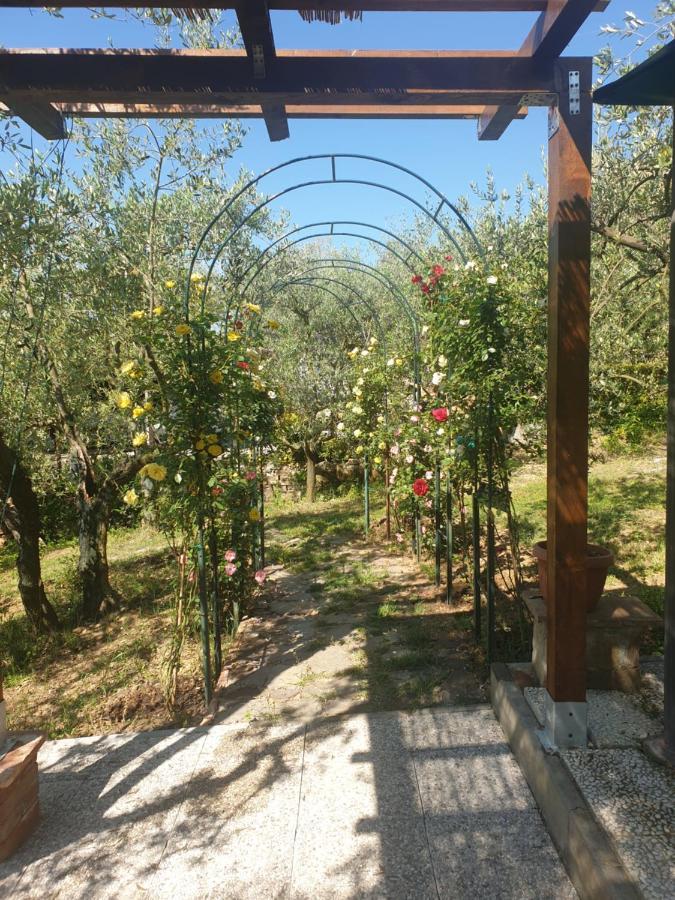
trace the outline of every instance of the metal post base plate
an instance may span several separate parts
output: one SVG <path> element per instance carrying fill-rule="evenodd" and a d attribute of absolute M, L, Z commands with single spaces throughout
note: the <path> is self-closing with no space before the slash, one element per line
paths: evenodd
<path fill-rule="evenodd" d="M 545 710 L 545 735 L 548 742 L 559 749 L 584 748 L 588 745 L 587 710 L 587 703 L 571 701 L 556 702 L 547 691 Z"/>

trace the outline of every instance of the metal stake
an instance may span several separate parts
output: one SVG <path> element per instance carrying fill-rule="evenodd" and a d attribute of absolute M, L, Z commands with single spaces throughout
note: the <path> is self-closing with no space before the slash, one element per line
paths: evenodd
<path fill-rule="evenodd" d="M 449 605 L 452 601 L 453 584 L 452 563 L 453 538 L 452 517 L 452 496 L 451 483 L 449 473 L 446 473 L 446 532 L 445 536 L 446 540 L 446 601 Z"/>
<path fill-rule="evenodd" d="M 441 555 L 442 551 L 441 518 L 440 487 L 440 466 L 436 461 L 434 473 L 434 506 L 435 528 L 435 585 L 438 587 L 441 583 Z"/>
<path fill-rule="evenodd" d="M 208 708 L 212 695 L 208 609 L 208 600 L 205 561 L 204 526 L 203 516 L 200 512 L 198 524 L 198 536 L 197 553 L 201 635 L 202 647 L 205 701 Z"/>

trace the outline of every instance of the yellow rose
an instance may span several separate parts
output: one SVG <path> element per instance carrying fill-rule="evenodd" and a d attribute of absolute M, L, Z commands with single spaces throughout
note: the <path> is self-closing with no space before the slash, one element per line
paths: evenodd
<path fill-rule="evenodd" d="M 214 434 L 208 434 L 205 439 L 208 444 L 213 444 L 218 442 L 218 435 Z"/>
<path fill-rule="evenodd" d="M 132 416 L 135 420 L 136 419 L 144 415 L 144 411 L 143 407 L 139 406 L 134 406 L 132 412 Z"/>
<path fill-rule="evenodd" d="M 248 302 L 245 305 L 245 306 L 247 310 L 253 313 L 260 313 L 261 309 L 260 305 Z"/>
<path fill-rule="evenodd" d="M 127 375 L 131 374 L 136 368 L 137 364 L 135 360 L 128 360 L 121 364 L 120 370 L 122 374 Z"/>
<path fill-rule="evenodd" d="M 260 521 L 260 513 L 256 507 L 250 509 L 248 516 L 249 521 L 253 523 Z"/>
<path fill-rule="evenodd" d="M 357 455 L 362 455 L 364 449 L 363 446 L 358 446 L 357 445 L 356 450 Z"/>
<path fill-rule="evenodd" d="M 153 315 L 157 316 L 161 315 L 164 311 L 164 306 L 162 305 L 158 305 L 153 308 Z"/>
<path fill-rule="evenodd" d="M 206 445 L 204 440 L 200 439 L 196 441 L 194 446 L 196 450 L 200 451 L 204 450 L 204 449 Z"/>
<path fill-rule="evenodd" d="M 147 442 L 147 436 L 145 432 L 140 432 L 134 436 L 132 440 L 133 447 L 139 447 L 145 445 Z"/>
<path fill-rule="evenodd" d="M 124 503 L 130 506 L 135 506 L 138 502 L 138 495 L 134 489 L 130 489 L 123 495 L 123 499 Z"/>
<path fill-rule="evenodd" d="M 197 273 L 193 272 L 190 277 L 190 279 L 192 283 L 196 283 L 204 281 L 205 277 L 202 273 Z"/>
<path fill-rule="evenodd" d="M 395 361 L 395 365 L 399 367 L 403 365 L 403 360 L 400 358 L 396 358 Z"/>
<path fill-rule="evenodd" d="M 176 326 L 175 330 L 176 336 L 183 336 L 188 335 L 191 331 L 190 326 L 185 323 L 183 323 Z"/>
<path fill-rule="evenodd" d="M 124 391 L 117 394 L 116 399 L 116 403 L 119 409 L 125 409 L 131 406 L 132 401 L 130 396 L 128 392 Z"/>
<path fill-rule="evenodd" d="M 382 463 L 382 459 L 380 456 L 376 456 L 375 458 L 374 456 L 374 462 L 376 465 L 380 465 Z"/>
<path fill-rule="evenodd" d="M 228 331 L 227 334 L 227 340 L 230 342 L 234 342 L 239 341 L 241 337 L 240 334 L 234 331 Z"/>
<path fill-rule="evenodd" d="M 381 441 L 380 443 L 379 441 L 378 448 L 381 450 L 385 450 L 386 448 L 386 443 L 383 441 Z"/>
<path fill-rule="evenodd" d="M 214 370 L 209 373 L 209 378 L 211 382 L 215 385 L 222 383 L 224 378 L 222 371 L 218 370 Z"/>
<path fill-rule="evenodd" d="M 143 310 L 134 310 L 131 314 L 131 318 L 135 320 L 139 320 L 144 318 L 145 316 L 145 311 Z"/>
<path fill-rule="evenodd" d="M 148 463 L 141 469 L 139 474 L 143 477 L 146 476 L 155 481 L 162 481 L 166 478 L 167 471 L 165 467 L 156 463 Z"/>
<path fill-rule="evenodd" d="M 176 283 L 172 280 L 167 280 L 165 283 L 165 287 L 170 290 L 174 288 Z"/>
<path fill-rule="evenodd" d="M 212 457 L 216 457 L 222 454 L 223 449 L 218 443 L 208 445 L 207 451 Z"/>
<path fill-rule="evenodd" d="M 275 320 L 271 319 L 267 321 L 267 327 L 273 330 L 276 330 L 280 328 L 280 323 Z"/>

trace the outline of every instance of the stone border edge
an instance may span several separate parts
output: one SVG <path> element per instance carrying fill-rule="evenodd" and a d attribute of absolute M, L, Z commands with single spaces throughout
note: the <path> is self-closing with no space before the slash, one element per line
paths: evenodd
<path fill-rule="evenodd" d="M 512 679 L 510 670 L 503 662 L 491 665 L 491 701 L 494 712 L 538 805 L 547 828 L 581 900 L 643 900 L 644 895 L 624 867 L 606 832 L 597 821 L 572 777 L 559 756 L 545 752 L 537 734 L 540 727 L 522 692 Z"/>

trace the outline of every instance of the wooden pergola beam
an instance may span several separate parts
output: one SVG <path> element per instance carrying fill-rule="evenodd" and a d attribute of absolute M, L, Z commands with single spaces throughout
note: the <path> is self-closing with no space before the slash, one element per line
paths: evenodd
<path fill-rule="evenodd" d="M 276 50 L 267 0 L 240 0 L 235 7 L 243 42 L 250 60 L 254 78 L 262 79 L 266 76 L 269 66 L 276 56 Z M 271 142 L 289 138 L 289 127 L 283 104 L 274 103 L 262 105 L 262 112 Z"/>
<path fill-rule="evenodd" d="M 339 0 L 329 0 L 269 0 L 268 5 L 269 9 L 283 11 L 308 11 L 322 8 L 349 11 L 380 12 L 485 12 L 491 13 L 508 12 L 543 12 L 547 6 L 547 0 Z M 196 5 L 183 4 L 183 8 L 213 10 L 237 8 L 237 3 L 230 1 L 207 0 Z M 35 0 L 0 0 L 0 8 L 22 8 L 35 7 Z M 63 8 L 88 8 L 91 4 L 84 0 L 60 0 L 59 6 Z M 163 0 L 149 0 L 141 5 L 146 8 L 164 8 L 166 4 Z M 609 0 L 596 0 L 595 11 L 604 11 L 609 4 Z M 105 4 L 107 8 L 126 7 L 130 4 L 113 2 Z"/>
<path fill-rule="evenodd" d="M 228 106 L 217 104 L 194 103 L 186 104 L 139 103 L 131 104 L 99 103 L 78 103 L 56 104 L 55 108 L 64 116 L 79 118 L 195 118 L 209 119 L 232 118 L 250 119 L 263 117 L 261 105 L 252 104 L 245 106 Z M 351 106 L 329 105 L 316 106 L 306 105 L 290 105 L 285 108 L 288 119 L 364 119 L 368 118 L 424 120 L 442 119 L 449 120 L 474 119 L 480 115 L 483 109 L 482 105 L 466 106 L 418 105 L 370 105 Z M 520 109 L 517 116 L 522 119 L 527 113 Z M 5 111 L 1 102 L 0 111 Z"/>
<path fill-rule="evenodd" d="M 328 105 L 461 105 L 508 103 L 525 93 L 549 93 L 553 88 L 552 67 L 534 67 L 532 60 L 504 52 L 376 51 L 278 51 L 267 77 L 254 80 L 245 51 L 109 50 L 0 50 L 0 101 L 11 94 L 18 100 L 46 103 L 194 103 L 198 99 L 229 106 L 257 104 Z"/>
<path fill-rule="evenodd" d="M 4 104 L 0 104 L 0 109 L 3 105 L 6 111 L 21 119 L 35 131 L 48 140 L 60 140 L 66 136 L 66 128 L 62 112 L 49 103 L 31 100 L 26 98 L 22 99 L 9 96 L 4 98 Z"/>
<path fill-rule="evenodd" d="M 584 22 L 597 6 L 596 0 L 548 0 L 545 10 L 540 14 L 519 50 L 519 55 L 541 61 L 557 57 L 566 47 Z M 515 117 L 514 111 L 518 106 L 487 106 L 478 123 L 478 140 L 498 140 Z"/>

